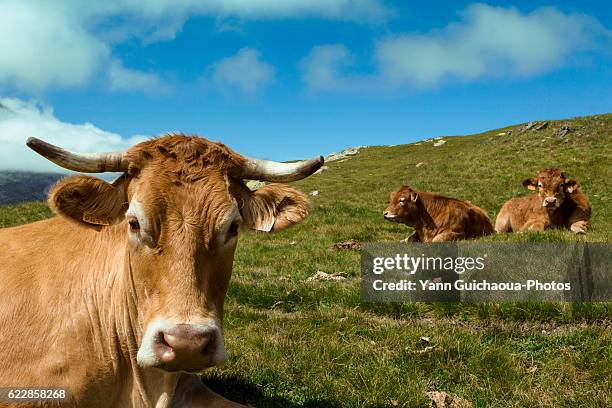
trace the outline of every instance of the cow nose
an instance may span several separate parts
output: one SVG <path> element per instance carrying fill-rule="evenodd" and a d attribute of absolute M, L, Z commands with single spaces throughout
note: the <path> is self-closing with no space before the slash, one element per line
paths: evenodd
<path fill-rule="evenodd" d="M 547 206 L 552 206 L 557 203 L 557 198 L 555 197 L 546 197 L 543 202 L 544 206 L 549 207 Z"/>
<path fill-rule="evenodd" d="M 216 329 L 207 327 L 203 328 L 185 324 L 175 326 L 168 330 L 162 331 L 158 334 L 157 350 L 159 360 L 167 365 L 182 367 L 187 367 L 192 366 L 198 363 L 214 352 L 213 348 L 216 338 Z"/>

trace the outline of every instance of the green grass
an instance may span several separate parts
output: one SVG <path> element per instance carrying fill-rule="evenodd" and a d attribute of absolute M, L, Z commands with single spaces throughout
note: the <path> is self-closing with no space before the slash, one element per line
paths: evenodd
<path fill-rule="evenodd" d="M 17 204 L 0 207 L 0 228 L 3 228 L 41 220 L 49 217 L 53 214 L 46 204 L 39 202 L 30 202 L 28 203 Z"/>
<path fill-rule="evenodd" d="M 612 197 L 610 165 L 612 161 L 612 114 L 552 122 L 545 130 L 519 133 L 519 125 L 471 136 L 445 138 L 448 142 L 438 148 L 427 142 L 389 147 L 368 147 L 346 161 L 328 163 L 329 170 L 294 184 L 304 192 L 317 191 L 310 217 L 299 226 L 279 234 L 244 234 L 236 254 L 234 273 L 226 304 L 225 334 L 230 358 L 225 368 L 211 370 L 204 375 L 214 387 L 235 400 L 263 407 L 385 407 L 389 406 L 428 407 L 426 391 L 441 390 L 464 398 L 481 407 L 592 407 L 612 405 L 612 334 L 610 328 L 611 304 L 553 304 L 547 303 L 505 304 L 362 304 L 359 295 L 359 251 L 331 251 L 332 243 L 352 238 L 364 241 L 397 241 L 409 235 L 409 228 L 382 220 L 390 192 L 403 184 L 472 201 L 487 210 L 493 219 L 507 198 L 528 193 L 520 183 L 544 167 L 559 167 L 581 184 L 594 209 L 591 229 L 585 238 L 563 231 L 501 235 L 484 238 L 497 241 L 612 241 Z M 42 204 L 29 204 L 0 208 L 0 226 L 15 225 L 49 216 L 49 210 Z M 344 272 L 349 279 L 342 282 L 305 282 L 315 271 Z M 573 130 L 564 139 L 556 138 L 557 129 L 567 123 Z M 433 350 L 425 351 L 420 336 L 428 336 Z M 514 130 L 511 136 L 495 136 L 501 131 Z"/>

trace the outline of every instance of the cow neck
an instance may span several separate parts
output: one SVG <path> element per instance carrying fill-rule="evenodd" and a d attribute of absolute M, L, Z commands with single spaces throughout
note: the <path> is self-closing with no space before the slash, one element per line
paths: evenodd
<path fill-rule="evenodd" d="M 433 219 L 430 214 L 429 209 L 431 201 L 421 195 L 417 201 L 416 204 L 419 210 L 419 216 L 415 219 L 413 227 L 418 230 L 432 230 L 436 229 L 436 225 Z"/>

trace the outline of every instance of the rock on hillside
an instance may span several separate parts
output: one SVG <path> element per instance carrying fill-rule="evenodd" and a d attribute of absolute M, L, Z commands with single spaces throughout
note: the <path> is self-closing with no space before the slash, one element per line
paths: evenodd
<path fill-rule="evenodd" d="M 356 147 L 352 147 L 344 150 L 338 153 L 333 153 L 326 156 L 325 155 L 325 160 L 326 162 L 330 162 L 346 158 L 350 156 L 356 155 L 359 151 L 361 149 L 367 146 L 358 146 Z"/>

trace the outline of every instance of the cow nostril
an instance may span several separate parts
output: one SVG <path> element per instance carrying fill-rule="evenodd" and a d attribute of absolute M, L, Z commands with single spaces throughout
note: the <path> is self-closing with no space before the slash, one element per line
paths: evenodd
<path fill-rule="evenodd" d="M 210 354 L 213 349 L 214 349 L 214 345 L 213 342 L 215 341 L 215 337 L 213 333 L 208 333 L 200 339 L 200 354 L 203 355 Z"/>
<path fill-rule="evenodd" d="M 174 339 L 172 338 L 174 337 L 166 333 L 161 332 L 159 342 L 171 349 L 173 348 L 172 343 Z"/>
<path fill-rule="evenodd" d="M 168 338 L 166 333 L 160 332 L 156 335 L 155 347 L 156 351 L 162 363 L 169 363 L 173 361 L 176 357 L 175 349 L 172 345 L 172 339 Z"/>

